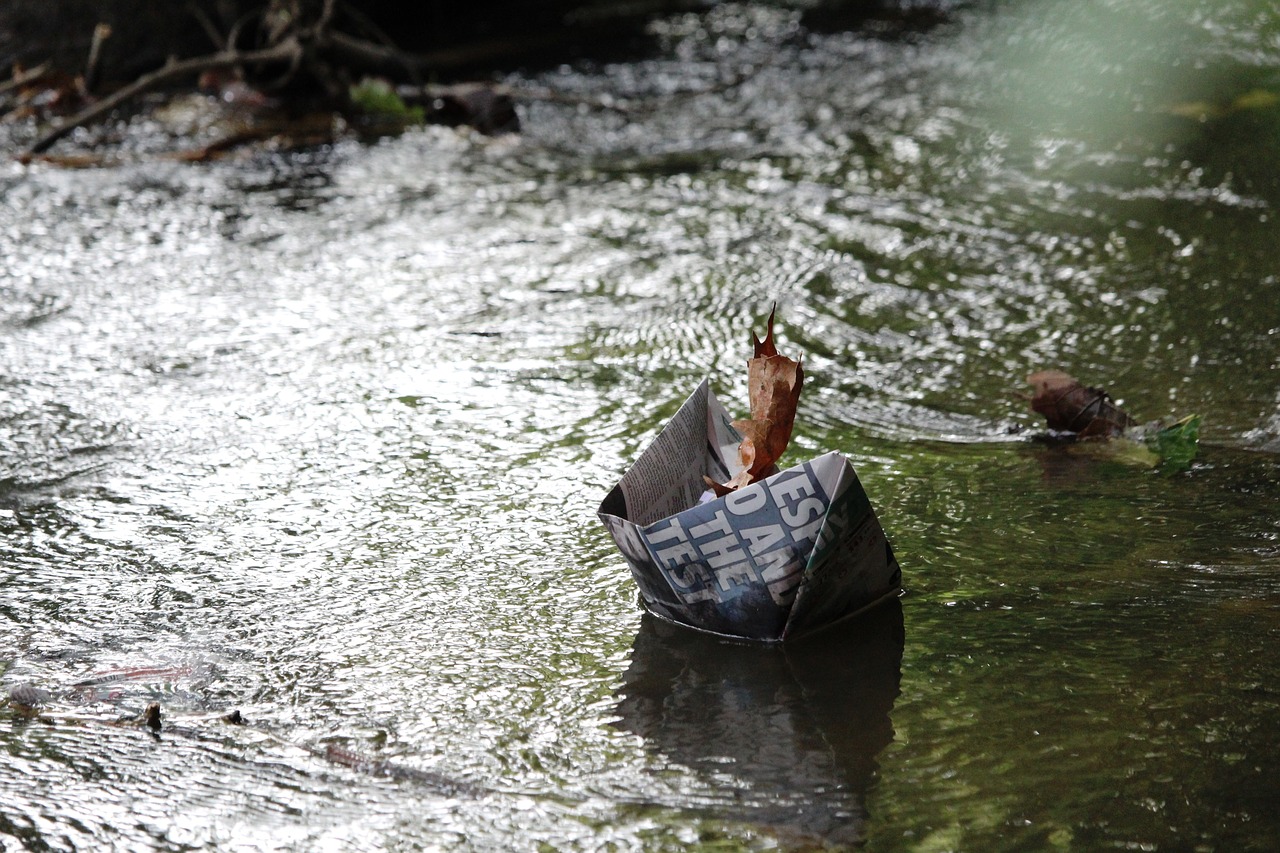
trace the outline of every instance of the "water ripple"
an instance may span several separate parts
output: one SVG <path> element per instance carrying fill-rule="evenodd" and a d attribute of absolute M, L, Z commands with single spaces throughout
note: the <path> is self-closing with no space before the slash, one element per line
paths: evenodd
<path fill-rule="evenodd" d="M 692 844 L 1046 849 L 1156 843 L 1253 846 L 1274 827 L 1278 303 L 1272 298 L 1275 182 L 1253 140 L 1268 140 L 1275 113 L 1262 109 L 1186 124 L 1169 109 L 1214 93 L 1195 75 L 1144 81 L 1161 46 L 1054 81 L 1027 57 L 1101 56 L 1075 7 L 1036 17 L 997 5 L 950 10 L 937 28 L 895 36 L 806 30 L 801 15 L 738 4 L 666 21 L 653 58 L 508 82 L 583 97 L 584 106 L 543 99 L 524 106 L 524 136 L 497 142 L 436 127 L 369 145 L 204 165 L 0 173 L 0 656 L 4 683 L 51 691 L 53 726 L 5 710 L 0 844 L 68 849 L 681 849 Z M 847 680 L 806 670 L 803 658 L 743 652 L 661 635 L 593 515 L 602 495 L 708 374 L 731 412 L 746 412 L 745 359 L 776 301 L 780 348 L 803 356 L 808 376 L 791 459 L 839 449 L 852 458 L 903 565 L 907 591 L 888 652 L 824 662 Z M 1072 370 L 1145 420 L 1201 412 L 1206 442 L 1194 466 L 1172 477 L 1087 448 L 1034 444 L 1038 422 L 1018 395 L 1040 366 Z M 1271 12 L 1199 10 L 1165 32 L 1236 97 L 1279 68 Z M 115 722 L 157 696 L 175 729 L 155 735 Z M 112 670 L 151 672 L 87 698 L 72 686 Z M 1133 20 L 1128 6 L 1100 3 L 1099 20 Z"/>

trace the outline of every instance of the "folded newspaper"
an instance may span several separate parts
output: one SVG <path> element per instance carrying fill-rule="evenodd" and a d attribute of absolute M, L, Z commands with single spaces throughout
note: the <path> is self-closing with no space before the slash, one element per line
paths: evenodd
<path fill-rule="evenodd" d="M 629 564 L 646 609 L 658 617 L 715 634 L 766 641 L 783 641 L 823 628 L 899 594 L 902 576 L 890 546 L 851 464 L 837 452 L 782 470 L 716 498 L 707 488 L 707 477 L 720 484 L 739 475 L 744 466 L 739 449 L 743 436 L 704 380 L 601 504 L 598 514 Z"/>

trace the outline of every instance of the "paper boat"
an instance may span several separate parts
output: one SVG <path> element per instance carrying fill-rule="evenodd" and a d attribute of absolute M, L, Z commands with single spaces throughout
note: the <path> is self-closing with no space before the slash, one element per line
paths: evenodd
<path fill-rule="evenodd" d="M 704 475 L 725 483 L 740 469 L 737 450 L 741 437 L 705 379 L 600 505 L 598 514 L 629 564 L 645 608 L 655 616 L 700 630 L 730 637 L 774 642 L 791 639 L 828 626 L 901 593 L 901 574 L 895 556 L 850 462 L 835 452 L 779 472 L 720 498 L 706 500 Z"/>

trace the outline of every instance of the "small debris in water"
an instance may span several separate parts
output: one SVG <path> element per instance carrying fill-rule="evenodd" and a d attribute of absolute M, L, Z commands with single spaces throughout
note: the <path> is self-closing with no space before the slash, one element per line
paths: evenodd
<path fill-rule="evenodd" d="M 23 683 L 10 688 L 8 696 L 10 703 L 28 709 L 33 709 L 48 702 L 51 698 L 51 694 L 47 691 L 28 683 Z"/>

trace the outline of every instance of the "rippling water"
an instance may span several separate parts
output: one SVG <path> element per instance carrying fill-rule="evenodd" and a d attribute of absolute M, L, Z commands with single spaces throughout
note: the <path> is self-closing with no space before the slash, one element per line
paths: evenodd
<path fill-rule="evenodd" d="M 661 23 L 658 57 L 510 81 L 583 99 L 527 103 L 521 139 L 487 140 L 430 127 L 377 143 L 195 166 L 157 160 L 78 172 L 8 165 L 0 176 L 0 624 L 3 684 L 48 690 L 47 718 L 0 717 L 0 844 L 23 849 L 788 849 L 867 844 L 874 849 L 1276 849 L 1280 768 L 1280 462 L 1280 308 L 1275 267 L 1280 18 L 1268 2 L 974 3 L 925 30 L 812 31 L 781 9 L 737 5 Z M 748 334 L 777 299 L 785 348 L 803 352 L 809 377 L 793 457 L 840 449 L 853 458 L 902 562 L 907 597 L 863 624 L 785 651 L 723 646 L 642 620 L 626 567 L 593 517 L 601 497 L 704 374 L 742 407 Z M 1205 442 L 1191 471 L 1169 476 L 1107 455 L 1037 444 L 1021 378 L 1044 366 L 1111 388 L 1140 420 L 1201 412 Z M 118 721 L 159 700 L 167 723 L 158 735 Z"/>

